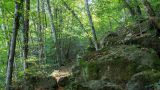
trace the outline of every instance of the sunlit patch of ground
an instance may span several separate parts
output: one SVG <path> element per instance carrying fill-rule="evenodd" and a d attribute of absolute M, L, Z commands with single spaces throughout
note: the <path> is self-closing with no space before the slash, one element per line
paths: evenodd
<path fill-rule="evenodd" d="M 58 70 L 54 70 L 51 74 L 51 76 L 55 77 L 57 81 L 61 78 L 63 77 L 67 77 L 71 75 L 71 70 L 64 67 L 65 68 L 61 68 Z"/>

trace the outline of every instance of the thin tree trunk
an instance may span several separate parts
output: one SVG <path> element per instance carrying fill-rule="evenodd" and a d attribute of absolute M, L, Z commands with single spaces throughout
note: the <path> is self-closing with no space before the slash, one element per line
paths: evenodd
<path fill-rule="evenodd" d="M 43 15 L 42 16 L 43 19 L 42 24 L 43 36 L 43 40 L 44 44 L 46 42 L 46 29 L 47 25 L 46 16 L 45 5 L 45 1 L 47 0 L 41 0 L 42 4 L 41 8 L 42 6 L 42 11 Z M 44 52 L 45 48 L 47 47 L 44 45 L 43 49 L 44 49 L 43 51 L 44 55 L 44 60 L 45 62 L 44 63 L 48 62 L 46 60 L 46 55 L 45 50 Z"/>
<path fill-rule="evenodd" d="M 40 0 L 37 0 L 37 6 L 38 20 L 38 24 L 37 22 L 38 26 L 37 24 L 37 29 L 39 32 L 39 64 L 40 64 L 42 60 L 43 62 L 44 56 L 44 55 L 43 51 L 44 53 L 43 48 L 43 39 L 42 30 L 41 19 L 40 6 Z"/>
<path fill-rule="evenodd" d="M 97 49 L 98 51 L 98 43 L 95 29 L 94 25 L 91 14 L 89 9 L 88 0 L 85 0 L 85 5 L 88 16 L 89 20 L 89 23 L 92 30 L 93 39 L 96 51 Z"/>
<path fill-rule="evenodd" d="M 74 10 L 71 9 L 66 2 L 63 1 L 64 6 L 72 13 L 73 17 L 75 17 L 79 23 L 81 28 L 85 31 L 84 32 L 88 33 L 87 34 L 89 33 L 85 30 L 84 26 L 81 21 L 78 17 Z"/>
<path fill-rule="evenodd" d="M 28 54 L 29 48 L 28 48 L 29 34 L 29 18 L 30 4 L 30 0 L 25 0 L 25 8 L 24 12 L 25 10 L 24 20 L 23 31 L 24 29 L 23 36 L 24 40 L 23 38 L 24 42 L 23 40 L 24 45 L 24 49 L 23 47 L 24 50 L 23 53 L 24 53 L 25 67 L 26 68 L 28 68 L 26 64 L 26 60 L 28 59 Z"/>
<path fill-rule="evenodd" d="M 14 16 L 16 17 L 14 17 L 12 35 L 10 46 L 10 50 L 8 62 L 7 69 L 6 84 L 6 90 L 11 90 L 12 83 L 12 79 L 13 67 L 15 52 L 16 44 L 16 40 L 18 32 L 19 27 L 20 25 L 19 20 L 20 16 L 20 12 L 19 11 L 21 10 L 20 7 L 23 3 L 23 0 L 19 1 L 21 2 L 15 1 L 15 15 Z"/>
<path fill-rule="evenodd" d="M 78 17 L 74 10 L 72 10 L 66 2 L 62 0 L 65 7 L 72 13 L 73 17 L 75 17 L 76 20 L 77 18 L 78 23 L 79 21 L 80 26 L 85 33 L 87 33 L 90 45 L 91 47 L 92 45 L 92 41 L 91 37 L 90 37 L 88 32 L 86 30 L 80 19 Z"/>
<path fill-rule="evenodd" d="M 24 57 L 23 55 L 24 59 L 24 65 L 23 63 L 24 67 L 23 65 L 24 69 L 24 75 L 25 81 L 24 84 L 25 82 L 24 90 L 28 90 L 27 79 L 26 81 L 27 75 L 26 70 L 28 67 L 27 62 L 29 49 L 28 45 L 29 39 L 29 18 L 30 4 L 30 0 L 25 0 L 24 5 L 25 5 L 24 8 L 24 17 L 23 32 L 23 53 Z"/>
<path fill-rule="evenodd" d="M 56 34 L 55 26 L 54 25 L 52 12 L 50 4 L 50 0 L 47 0 L 48 9 L 50 20 L 51 28 L 52 32 L 52 36 L 55 43 L 57 39 Z"/>

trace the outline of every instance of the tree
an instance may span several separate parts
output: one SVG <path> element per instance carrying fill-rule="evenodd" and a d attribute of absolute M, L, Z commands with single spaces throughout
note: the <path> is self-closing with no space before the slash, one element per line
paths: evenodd
<path fill-rule="evenodd" d="M 72 13 L 73 17 L 75 17 L 76 18 L 80 25 L 80 26 L 85 33 L 87 33 L 90 44 L 91 47 L 93 43 L 92 44 L 92 40 L 91 37 L 90 37 L 88 32 L 86 30 L 83 24 L 74 10 L 71 9 L 73 8 L 70 8 L 68 4 L 63 0 L 62 1 L 63 3 L 66 8 Z"/>
<path fill-rule="evenodd" d="M 39 42 L 39 63 L 42 62 L 42 61 L 44 57 L 44 45 L 43 42 L 44 44 L 43 40 L 42 27 L 41 23 L 42 24 L 41 16 L 40 5 L 40 0 L 37 0 L 37 18 L 38 20 L 37 27 L 39 38 L 38 36 Z"/>
<path fill-rule="evenodd" d="M 94 25 L 90 11 L 88 3 L 88 0 L 85 0 L 85 5 L 87 13 L 89 19 L 89 23 L 92 30 L 92 34 L 95 47 L 96 50 L 98 50 L 99 46 L 98 48 L 98 43 L 95 29 Z"/>
<path fill-rule="evenodd" d="M 25 6 L 24 10 L 25 8 L 24 12 L 25 10 L 24 14 L 24 18 L 23 31 L 24 31 L 23 34 L 23 41 L 24 45 L 23 50 L 24 48 L 23 54 L 24 52 L 23 56 L 24 54 L 24 60 L 26 61 L 28 58 L 28 54 L 29 48 L 28 48 L 29 34 L 29 16 L 30 4 L 30 0 L 25 0 Z M 26 68 L 27 68 L 27 65 L 23 66 Z M 25 63 L 26 65 L 26 62 Z"/>
<path fill-rule="evenodd" d="M 151 2 L 146 1 L 148 0 L 143 0 L 143 3 L 146 8 L 147 13 L 148 13 L 151 27 L 155 28 L 157 32 L 156 35 L 159 36 L 160 34 L 160 22 L 159 24 L 158 19 L 160 18 L 156 17 L 156 14 L 150 3 Z"/>
<path fill-rule="evenodd" d="M 6 90 L 11 90 L 12 83 L 12 79 L 13 67 L 15 52 L 16 44 L 16 40 L 18 32 L 19 27 L 20 25 L 19 21 L 20 17 L 20 14 L 21 8 L 20 8 L 23 3 L 23 0 L 20 0 L 20 2 L 17 0 L 15 2 L 15 12 L 14 19 L 13 23 L 12 36 L 10 44 L 10 49 L 9 47 L 10 53 L 9 51 L 9 56 L 7 68 L 6 84 Z"/>
<path fill-rule="evenodd" d="M 48 9 L 50 20 L 50 24 L 51 26 L 52 36 L 55 43 L 56 41 L 57 36 L 56 38 L 56 32 L 54 24 L 52 12 L 50 4 L 50 0 L 47 0 Z"/>
<path fill-rule="evenodd" d="M 23 50 L 24 64 L 24 75 L 26 79 L 27 76 L 26 69 L 28 68 L 27 61 L 28 57 L 29 45 L 28 46 L 29 38 L 29 18 L 30 4 L 30 0 L 25 0 L 24 3 L 25 7 L 24 5 L 24 16 L 23 14 L 24 19 L 23 26 L 23 42 L 24 46 L 23 44 Z M 25 80 L 25 85 L 24 89 L 27 90 L 28 90 L 27 84 L 27 80 Z"/>

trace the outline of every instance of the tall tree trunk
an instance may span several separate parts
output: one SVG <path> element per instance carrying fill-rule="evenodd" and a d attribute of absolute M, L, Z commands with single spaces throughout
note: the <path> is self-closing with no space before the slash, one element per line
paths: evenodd
<path fill-rule="evenodd" d="M 23 30 L 24 32 L 23 32 L 23 44 L 24 44 L 24 46 L 23 49 L 25 50 L 23 52 L 24 53 L 24 60 L 26 61 L 28 59 L 28 51 L 29 51 L 29 48 L 28 48 L 28 41 L 29 41 L 29 11 L 30 11 L 30 0 L 25 0 L 25 10 L 24 11 L 26 11 L 24 12 L 24 25 L 23 25 Z M 25 65 L 25 68 L 28 68 L 27 65 Z M 25 64 L 26 64 L 26 63 Z"/>
<path fill-rule="evenodd" d="M 85 0 L 85 4 L 87 13 L 88 14 L 89 22 L 90 25 L 92 30 L 93 39 L 96 51 L 97 49 L 98 51 L 98 43 L 95 29 L 94 25 L 91 14 L 89 9 L 88 0 Z"/>
<path fill-rule="evenodd" d="M 24 63 L 24 67 L 23 65 L 24 69 L 24 75 L 25 81 L 24 84 L 25 82 L 24 90 L 28 90 L 27 80 L 26 79 L 27 75 L 26 70 L 28 67 L 27 63 L 29 48 L 28 49 L 29 35 L 29 18 L 30 4 L 30 0 L 25 0 L 24 5 L 25 5 L 24 8 L 24 16 L 23 31 L 23 51 Z"/>
<path fill-rule="evenodd" d="M 40 0 L 37 0 L 37 12 L 38 14 L 37 19 L 38 17 L 37 29 L 39 32 L 38 31 L 39 35 L 38 38 L 39 36 L 39 64 L 43 61 L 44 55 L 43 51 L 44 53 L 43 46 L 43 41 L 42 28 L 42 24 L 41 26 L 42 23 L 41 18 L 40 5 Z"/>
<path fill-rule="evenodd" d="M 46 41 L 46 35 L 47 21 L 46 13 L 45 6 L 45 1 L 47 0 L 41 0 L 42 4 L 41 6 L 42 8 L 42 16 L 43 20 L 42 23 L 43 37 L 43 41 L 45 44 Z M 46 55 L 45 51 L 46 45 L 44 45 L 43 50 L 44 48 L 44 58 L 45 62 L 44 63 L 48 62 L 47 61 L 46 59 Z"/>
<path fill-rule="evenodd" d="M 15 15 L 14 16 L 16 17 L 14 17 L 12 35 L 10 46 L 10 50 L 8 62 L 7 69 L 6 84 L 6 90 L 11 90 L 12 83 L 12 79 L 13 67 L 15 52 L 16 44 L 16 40 L 18 32 L 18 30 L 20 25 L 19 21 L 20 15 L 20 9 L 21 11 L 20 7 L 23 3 L 23 0 L 20 0 L 20 2 L 16 0 L 15 3 Z"/>
<path fill-rule="evenodd" d="M 157 33 L 156 33 L 158 37 L 160 34 L 160 22 L 158 22 L 158 19 L 160 18 L 156 17 L 156 14 L 153 9 L 151 5 L 147 0 L 143 0 L 143 3 L 146 8 L 147 12 L 149 16 L 150 23 L 151 27 L 154 27 L 157 31 Z"/>
<path fill-rule="evenodd" d="M 52 12 L 50 4 L 50 0 L 47 0 L 48 9 L 50 20 L 51 27 L 53 39 L 55 43 L 57 39 L 56 35 L 56 32 L 54 24 Z"/>

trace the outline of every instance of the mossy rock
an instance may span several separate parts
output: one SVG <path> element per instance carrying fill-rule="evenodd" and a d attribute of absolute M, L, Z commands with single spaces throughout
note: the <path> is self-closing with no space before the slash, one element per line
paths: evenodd
<path fill-rule="evenodd" d="M 58 86 L 56 79 L 50 76 L 43 76 L 45 77 L 37 76 L 31 76 L 27 78 L 26 81 L 24 80 L 18 82 L 14 82 L 13 89 L 14 90 L 27 90 L 25 89 L 30 90 L 56 90 Z"/>
<path fill-rule="evenodd" d="M 117 85 L 113 83 L 107 82 L 103 80 L 89 80 L 91 81 L 83 82 L 75 82 L 71 84 L 66 88 L 64 89 L 67 90 L 123 90 L 121 86 L 119 85 Z"/>
<path fill-rule="evenodd" d="M 29 90 L 36 90 L 34 89 L 39 90 L 56 90 L 57 86 L 58 86 L 57 82 L 55 78 L 50 76 L 46 77 L 37 77 L 39 76 L 35 77 L 35 76 L 31 78 L 30 78 L 28 82 L 29 88 Z"/>
<path fill-rule="evenodd" d="M 153 49 L 149 49 L 138 46 L 132 45 L 122 45 L 120 46 L 110 47 L 97 52 L 91 52 L 95 55 L 99 55 L 100 56 L 96 56 L 87 58 L 89 60 L 80 60 L 79 65 L 80 63 L 81 71 L 81 76 L 85 81 L 92 80 L 97 80 L 104 79 L 104 78 L 109 81 L 119 84 L 124 87 L 125 85 L 131 77 L 133 75 L 136 73 L 146 70 L 157 69 L 160 67 L 159 58 L 155 51 Z M 87 57 L 86 55 L 85 57 Z"/>
<path fill-rule="evenodd" d="M 92 81 L 85 82 L 81 84 L 77 87 L 77 90 L 122 90 L 122 88 L 120 86 L 113 83 L 108 82 L 101 80 L 90 80 Z"/>
<path fill-rule="evenodd" d="M 132 76 L 132 77 L 127 84 L 126 89 L 127 90 L 157 90 L 154 85 L 156 85 L 154 83 L 158 82 L 160 79 L 160 72 L 158 72 L 153 70 L 151 71 L 144 71 L 136 74 Z"/>

